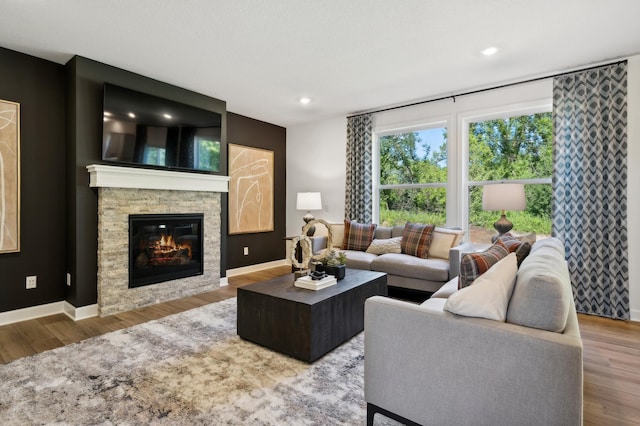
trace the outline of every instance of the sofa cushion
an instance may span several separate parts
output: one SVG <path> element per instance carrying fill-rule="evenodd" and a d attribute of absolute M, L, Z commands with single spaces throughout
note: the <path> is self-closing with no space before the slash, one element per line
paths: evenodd
<path fill-rule="evenodd" d="M 387 239 L 392 237 L 392 229 L 393 228 L 389 227 L 378 226 L 375 231 L 374 235 L 374 239 Z"/>
<path fill-rule="evenodd" d="M 401 241 L 402 253 L 407 254 L 421 258 L 426 258 L 433 231 L 436 226 L 429 224 L 420 224 L 407 222 L 405 225 Z"/>
<path fill-rule="evenodd" d="M 531 248 L 531 244 L 525 241 L 521 241 L 512 236 L 508 235 L 504 235 L 497 239 L 496 243 L 501 245 L 511 253 L 515 253 L 517 258 L 517 263 L 519 267 L 523 260 L 529 255 Z"/>
<path fill-rule="evenodd" d="M 397 237 L 393 238 L 379 239 L 374 239 L 369 246 L 366 251 L 368 253 L 379 255 L 387 253 L 401 253 L 401 237 Z"/>
<path fill-rule="evenodd" d="M 430 298 L 439 298 L 446 299 L 452 294 L 458 291 L 458 277 L 456 276 L 437 290 Z"/>
<path fill-rule="evenodd" d="M 474 281 L 473 285 L 465 287 L 450 295 L 444 305 L 444 310 L 463 316 L 483 318 L 504 322 L 507 314 L 507 310 L 514 286 L 518 269 L 517 264 L 517 257 L 515 253 L 510 253 L 491 267 L 483 274 Z"/>
<path fill-rule="evenodd" d="M 378 257 L 377 255 L 360 251 L 348 250 L 344 250 L 347 257 L 346 264 L 348 268 L 370 270 L 372 261 Z"/>
<path fill-rule="evenodd" d="M 438 258 L 448 260 L 449 258 L 449 250 L 453 247 L 458 245 L 462 239 L 465 233 L 463 230 L 459 230 L 437 227 L 435 227 L 429 247 L 428 252 L 428 258 Z"/>
<path fill-rule="evenodd" d="M 459 288 L 463 288 L 470 285 L 481 275 L 486 272 L 489 268 L 509 254 L 508 250 L 503 246 L 495 244 L 482 252 L 470 253 L 463 255 L 460 264 Z"/>
<path fill-rule="evenodd" d="M 507 313 L 507 322 L 534 328 L 557 332 L 562 332 L 565 328 L 573 299 L 571 283 L 567 263 L 563 255 L 558 252 L 556 242 L 553 241 L 536 249 L 525 259 L 519 269 L 514 290 Z"/>
<path fill-rule="evenodd" d="M 343 249 L 348 250 L 352 250 L 365 251 L 368 247 L 373 239 L 377 224 L 364 224 L 354 221 L 344 220 L 344 234 Z"/>
<path fill-rule="evenodd" d="M 344 227 L 345 227 L 344 223 L 331 223 L 330 226 L 332 231 L 333 239 L 333 246 L 342 249 L 344 244 Z"/>
<path fill-rule="evenodd" d="M 553 237 L 551 238 L 545 238 L 537 241 L 535 245 L 532 246 L 531 253 L 541 249 L 548 248 L 552 249 L 564 258 L 565 256 L 565 247 L 561 240 L 557 238 Z"/>
<path fill-rule="evenodd" d="M 443 282 L 448 279 L 449 267 L 449 262 L 439 259 L 424 259 L 410 255 L 392 253 L 381 255 L 372 260 L 370 269 L 381 272 L 385 272 L 391 275 L 420 279 Z"/>

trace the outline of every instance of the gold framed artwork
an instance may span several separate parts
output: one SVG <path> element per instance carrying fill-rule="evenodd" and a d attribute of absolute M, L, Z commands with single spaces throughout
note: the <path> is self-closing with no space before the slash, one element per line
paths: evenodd
<path fill-rule="evenodd" d="M 0 254 L 20 252 L 20 125 L 19 120 L 20 104 L 10 101 L 0 100 Z"/>
<path fill-rule="evenodd" d="M 229 201 L 228 205 L 229 215 L 229 234 L 242 234 L 249 233 L 270 232 L 274 230 L 274 151 L 238 145 L 228 144 L 229 165 L 228 167 L 230 180 L 229 185 Z"/>

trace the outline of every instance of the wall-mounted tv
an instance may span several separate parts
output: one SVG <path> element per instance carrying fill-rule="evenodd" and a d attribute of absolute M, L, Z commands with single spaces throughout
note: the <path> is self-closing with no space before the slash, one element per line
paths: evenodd
<path fill-rule="evenodd" d="M 153 168 L 164 168 L 213 173 L 220 172 L 221 127 L 222 119 L 221 114 L 114 85 L 104 83 L 102 156 L 103 161 L 132 165 L 140 165 Z"/>

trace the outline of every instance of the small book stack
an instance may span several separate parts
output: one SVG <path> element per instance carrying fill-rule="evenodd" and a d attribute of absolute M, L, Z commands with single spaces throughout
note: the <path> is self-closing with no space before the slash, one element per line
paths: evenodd
<path fill-rule="evenodd" d="M 297 279 L 294 284 L 297 287 L 313 290 L 318 290 L 332 286 L 338 283 L 335 277 L 330 275 L 318 280 L 314 280 L 309 276 L 304 276 Z"/>

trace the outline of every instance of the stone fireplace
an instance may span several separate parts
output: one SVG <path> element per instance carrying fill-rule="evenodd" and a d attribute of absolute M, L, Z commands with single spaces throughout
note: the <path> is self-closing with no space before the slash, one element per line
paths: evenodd
<path fill-rule="evenodd" d="M 220 287 L 221 192 L 228 192 L 228 177 L 222 176 L 99 165 L 87 166 L 91 176 L 90 186 L 98 188 L 98 306 L 100 317 L 209 291 Z M 137 287 L 129 288 L 129 217 L 143 215 L 202 215 L 202 274 L 195 275 Z"/>

